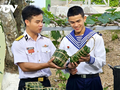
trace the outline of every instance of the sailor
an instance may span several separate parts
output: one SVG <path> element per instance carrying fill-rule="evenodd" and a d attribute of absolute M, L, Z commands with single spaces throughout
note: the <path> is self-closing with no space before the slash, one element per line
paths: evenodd
<path fill-rule="evenodd" d="M 20 81 L 19 84 L 18 90 L 26 90 L 25 85 L 26 82 L 35 82 L 40 81 L 45 87 L 49 87 L 51 86 L 50 82 L 48 78 L 51 74 L 50 68 L 59 68 L 59 67 L 55 65 L 52 61 L 54 59 L 50 59 L 52 55 L 56 49 L 54 45 L 53 44 L 50 39 L 45 37 L 40 34 L 41 31 L 43 26 L 43 15 L 42 17 L 43 11 L 41 9 L 37 8 L 34 6 L 30 5 L 25 7 L 22 12 L 23 21 L 25 22 L 26 28 L 26 29 L 23 35 L 20 36 L 13 42 L 12 47 L 12 52 L 14 56 L 14 64 L 18 66 L 19 74 Z"/>
<path fill-rule="evenodd" d="M 66 50 L 68 55 L 71 56 L 77 52 L 79 50 L 85 45 L 89 47 L 90 47 L 91 51 L 87 56 L 83 57 L 80 58 L 80 64 L 74 69 L 69 69 L 69 68 L 64 71 L 70 73 L 70 76 L 67 82 L 66 89 L 67 90 L 103 90 L 101 82 L 99 75 L 99 73 L 103 73 L 102 68 L 106 63 L 106 53 L 103 39 L 101 35 L 92 30 L 85 27 L 84 23 L 86 20 L 86 16 L 84 16 L 84 13 L 82 8 L 78 6 L 74 6 L 69 9 L 67 14 L 68 20 L 71 26 L 74 30 L 69 34 L 65 37 L 63 39 L 60 44 L 60 47 L 58 48 Z M 67 68 L 68 64 L 70 61 L 68 59 L 66 66 Z"/>

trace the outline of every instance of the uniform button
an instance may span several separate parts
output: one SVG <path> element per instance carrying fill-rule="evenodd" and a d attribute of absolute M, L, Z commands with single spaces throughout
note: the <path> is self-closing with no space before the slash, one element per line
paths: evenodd
<path fill-rule="evenodd" d="M 40 60 L 39 59 L 39 61 L 40 61 Z"/>
<path fill-rule="evenodd" d="M 47 50 L 46 53 L 48 52 Z"/>
<path fill-rule="evenodd" d="M 37 52 L 39 52 L 38 50 Z"/>

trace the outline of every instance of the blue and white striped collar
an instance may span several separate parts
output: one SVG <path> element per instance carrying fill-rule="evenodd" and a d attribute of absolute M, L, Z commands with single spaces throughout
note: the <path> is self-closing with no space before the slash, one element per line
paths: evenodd
<path fill-rule="evenodd" d="M 87 40 L 88 40 L 95 34 L 97 33 L 95 32 L 94 31 L 87 28 L 86 28 L 83 36 L 82 37 L 81 43 L 78 42 L 74 33 L 75 30 L 74 30 L 69 34 L 65 37 L 77 48 L 80 49 L 86 44 Z"/>

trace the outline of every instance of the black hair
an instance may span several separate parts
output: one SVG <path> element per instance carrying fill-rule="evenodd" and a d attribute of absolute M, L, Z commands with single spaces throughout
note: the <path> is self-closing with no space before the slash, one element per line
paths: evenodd
<path fill-rule="evenodd" d="M 79 14 L 84 18 L 84 13 L 83 9 L 79 6 L 74 6 L 70 8 L 69 9 L 67 15 L 68 19 L 70 16 L 80 15 Z"/>
<path fill-rule="evenodd" d="M 26 6 L 22 11 L 22 17 L 24 22 L 26 21 L 24 20 L 29 20 L 29 22 L 32 18 L 32 16 L 36 16 L 44 13 L 41 9 L 36 7 L 33 5 L 28 5 L 30 6 Z"/>

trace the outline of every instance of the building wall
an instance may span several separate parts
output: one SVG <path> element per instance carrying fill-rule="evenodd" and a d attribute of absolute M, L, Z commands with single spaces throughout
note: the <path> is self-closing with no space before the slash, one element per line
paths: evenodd
<path fill-rule="evenodd" d="M 66 1 L 58 0 L 51 0 L 51 6 L 57 5 L 60 6 L 65 6 L 66 5 Z M 73 1 L 69 4 L 82 4 L 82 1 Z"/>

